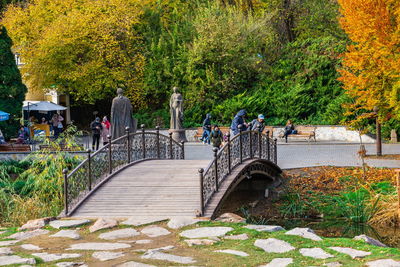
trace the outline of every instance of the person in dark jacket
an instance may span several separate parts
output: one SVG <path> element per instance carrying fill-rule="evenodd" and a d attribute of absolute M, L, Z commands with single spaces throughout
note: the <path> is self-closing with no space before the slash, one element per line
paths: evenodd
<path fill-rule="evenodd" d="M 221 145 L 223 140 L 223 136 L 222 132 L 219 128 L 216 124 L 210 134 L 211 140 L 214 148 L 215 147 L 220 148 Z"/>
<path fill-rule="evenodd" d="M 293 134 L 297 133 L 296 132 L 294 125 L 291 120 L 288 120 L 284 129 L 284 135 L 285 141 L 287 144 L 288 136 L 288 135 Z"/>
<path fill-rule="evenodd" d="M 254 119 L 252 122 L 252 126 L 251 130 L 254 131 L 260 131 L 262 133 L 264 131 L 265 127 L 264 122 L 265 118 L 264 115 L 260 114 L 259 114 L 257 119 Z"/>
<path fill-rule="evenodd" d="M 247 113 L 244 109 L 238 112 L 234 118 L 231 124 L 231 126 L 232 136 L 239 134 L 240 130 L 239 129 L 239 125 L 241 125 L 241 130 L 244 131 L 246 130 L 248 126 L 246 123 L 244 118 Z"/>
<path fill-rule="evenodd" d="M 100 149 L 99 148 L 99 145 L 100 137 L 102 129 L 103 128 L 99 117 L 96 117 L 95 122 L 94 120 L 91 124 L 92 136 L 92 150 L 95 150 L 95 144 L 96 146 L 96 150 Z"/>
<path fill-rule="evenodd" d="M 211 116 L 210 114 L 206 114 L 206 117 L 204 121 L 203 122 L 203 134 L 200 140 L 204 142 L 202 143 L 206 143 L 210 144 L 210 140 L 211 126 Z"/>

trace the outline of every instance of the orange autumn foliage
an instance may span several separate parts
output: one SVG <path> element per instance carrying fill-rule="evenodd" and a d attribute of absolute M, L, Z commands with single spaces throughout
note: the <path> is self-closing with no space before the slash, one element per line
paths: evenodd
<path fill-rule="evenodd" d="M 343 66 L 339 71 L 342 76 L 338 79 L 344 83 L 344 88 L 349 96 L 353 98 L 354 102 L 350 105 L 346 106 L 350 114 L 360 110 L 368 110 L 372 111 L 375 106 L 379 107 L 379 116 L 382 121 L 390 117 L 400 118 L 400 0 L 338 0 L 342 16 L 339 20 L 341 26 L 345 31 L 351 40 L 351 44 L 347 47 L 347 51 L 343 56 Z"/>

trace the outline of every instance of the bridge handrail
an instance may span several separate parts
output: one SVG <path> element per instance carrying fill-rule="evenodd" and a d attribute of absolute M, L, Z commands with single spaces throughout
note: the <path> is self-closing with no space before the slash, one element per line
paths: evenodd
<path fill-rule="evenodd" d="M 247 159 L 258 158 L 268 160 L 277 163 L 277 139 L 270 138 L 268 130 L 265 135 L 258 130 L 254 131 L 241 131 L 230 140 L 230 134 L 227 135 L 228 139 L 225 145 L 220 149 L 214 147 L 214 158 L 205 169 L 199 169 L 200 181 L 200 215 L 204 215 L 204 211 L 213 195 L 218 191 L 221 184 L 227 176 L 231 173 L 233 169 Z"/>
<path fill-rule="evenodd" d="M 64 171 L 64 212 L 65 216 L 71 215 L 82 202 L 102 183 L 112 175 L 122 168 L 129 164 L 148 159 L 184 159 L 184 143 L 179 143 L 172 139 L 172 132 L 168 136 L 161 134 L 157 125 L 155 132 L 145 131 L 143 124 L 141 130 L 135 133 L 129 132 L 128 126 L 126 129 L 126 134 L 112 141 L 110 136 L 108 136 L 109 143 L 93 153 L 89 149 L 87 152 L 87 157 L 70 172 L 66 168 Z"/>

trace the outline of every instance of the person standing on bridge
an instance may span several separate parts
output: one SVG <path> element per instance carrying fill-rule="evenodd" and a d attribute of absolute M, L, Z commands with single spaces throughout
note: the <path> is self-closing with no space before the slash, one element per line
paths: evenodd
<path fill-rule="evenodd" d="M 204 121 L 203 122 L 203 134 L 200 140 L 203 141 L 204 144 L 210 144 L 210 140 L 211 126 L 211 116 L 210 114 L 206 114 L 206 117 Z"/>
<path fill-rule="evenodd" d="M 254 131 L 258 131 L 262 133 L 264 131 L 265 127 L 264 122 L 265 118 L 263 114 L 259 114 L 257 119 L 254 119 L 251 124 L 252 126 L 251 130 Z"/>
<path fill-rule="evenodd" d="M 248 125 L 245 121 L 245 117 L 247 113 L 246 110 L 243 109 L 239 111 L 234 118 L 231 124 L 231 135 L 234 136 L 240 133 L 239 125 L 240 127 L 241 125 L 241 131 L 245 131 L 247 129 Z"/>
<path fill-rule="evenodd" d="M 210 137 L 214 148 L 215 147 L 220 148 L 221 145 L 223 140 L 223 136 L 222 132 L 219 128 L 216 124 L 210 134 Z"/>
<path fill-rule="evenodd" d="M 101 132 L 103 128 L 102 123 L 101 125 L 100 118 L 98 117 L 96 117 L 95 122 L 94 120 L 91 124 L 92 136 L 92 149 L 94 152 L 95 148 L 95 144 L 96 146 L 96 150 L 100 149 L 99 148 L 99 144 Z"/>

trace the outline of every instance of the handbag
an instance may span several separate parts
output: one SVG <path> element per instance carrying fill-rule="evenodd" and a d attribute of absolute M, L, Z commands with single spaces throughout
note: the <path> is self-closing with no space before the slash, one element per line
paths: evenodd
<path fill-rule="evenodd" d="M 57 128 L 62 129 L 63 127 L 63 125 L 60 121 L 57 126 Z"/>

